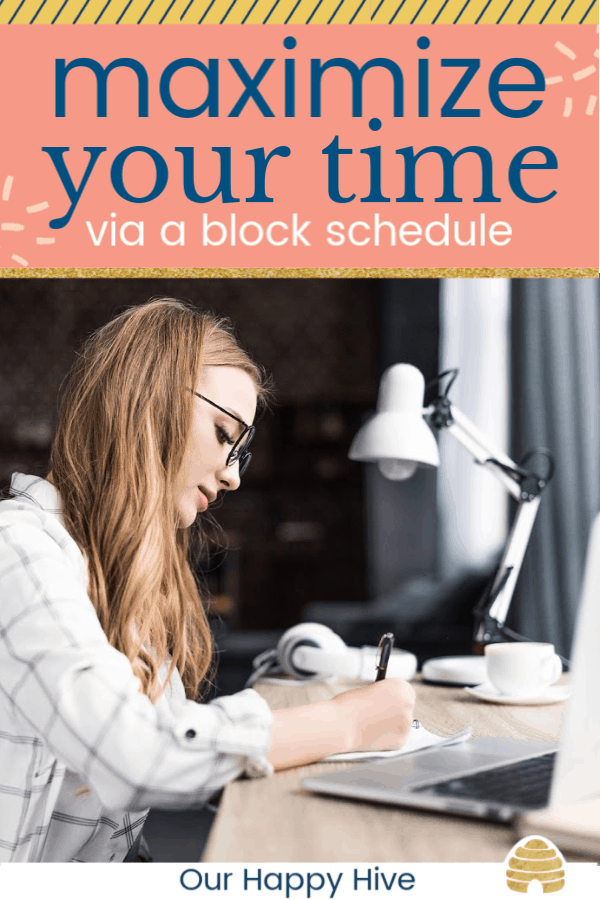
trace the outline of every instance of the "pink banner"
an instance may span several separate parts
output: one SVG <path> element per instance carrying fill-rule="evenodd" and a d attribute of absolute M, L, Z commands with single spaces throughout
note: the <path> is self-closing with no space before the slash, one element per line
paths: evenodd
<path fill-rule="evenodd" d="M 32 28 L 3 26 L 0 174 L 0 266 L 91 267 L 597 267 L 598 263 L 598 36 L 596 26 L 435 26 L 417 27 L 319 26 L 227 27 L 43 26 Z"/>

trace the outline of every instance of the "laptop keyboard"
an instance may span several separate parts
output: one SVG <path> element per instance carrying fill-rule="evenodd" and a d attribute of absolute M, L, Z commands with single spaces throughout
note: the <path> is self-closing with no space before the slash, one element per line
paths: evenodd
<path fill-rule="evenodd" d="M 545 755 L 458 778 L 445 782 L 415 790 L 414 793 L 427 792 L 449 796 L 508 803 L 512 806 L 535 809 L 546 806 L 549 800 L 551 780 L 557 753 L 553 752 Z"/>

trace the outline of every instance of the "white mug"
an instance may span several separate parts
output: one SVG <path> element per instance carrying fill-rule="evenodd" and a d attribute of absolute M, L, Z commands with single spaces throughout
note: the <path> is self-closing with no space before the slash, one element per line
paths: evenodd
<path fill-rule="evenodd" d="M 528 642 L 514 642 L 512 643 L 494 643 L 486 646 L 484 650 L 486 659 L 488 680 L 504 695 L 517 697 L 536 696 L 542 693 L 548 687 L 557 681 L 562 673 L 562 664 L 560 659 L 554 652 L 554 647 L 551 643 Z"/>

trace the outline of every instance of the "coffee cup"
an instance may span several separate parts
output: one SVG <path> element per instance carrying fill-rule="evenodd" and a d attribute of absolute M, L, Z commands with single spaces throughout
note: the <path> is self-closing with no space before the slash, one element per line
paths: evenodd
<path fill-rule="evenodd" d="M 556 682 L 562 673 L 562 664 L 560 658 L 555 654 L 553 645 L 549 643 L 533 642 L 510 642 L 508 643 L 494 643 L 484 647 L 488 680 L 502 695 L 518 697 L 537 696 L 543 693 L 545 689 Z"/>

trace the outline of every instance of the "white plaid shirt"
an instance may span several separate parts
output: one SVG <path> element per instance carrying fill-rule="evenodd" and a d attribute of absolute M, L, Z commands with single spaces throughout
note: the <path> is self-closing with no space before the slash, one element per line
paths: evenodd
<path fill-rule="evenodd" d="M 142 827 L 148 807 L 173 808 L 200 805 L 230 780 L 241 774 L 265 774 L 273 770 L 267 760 L 272 719 L 267 703 L 251 689 L 204 705 L 186 699 L 178 673 L 156 705 L 142 694 L 128 659 L 108 643 L 87 593 L 87 571 L 82 553 L 63 526 L 60 511 L 60 499 L 54 487 L 43 479 L 17 474 L 12 477 L 11 498 L 0 503 L 0 861 L 122 861 Z"/>

